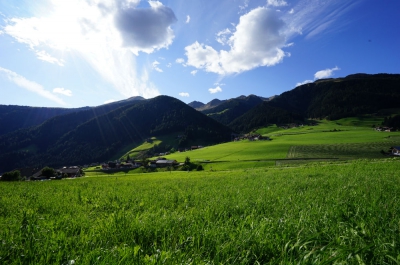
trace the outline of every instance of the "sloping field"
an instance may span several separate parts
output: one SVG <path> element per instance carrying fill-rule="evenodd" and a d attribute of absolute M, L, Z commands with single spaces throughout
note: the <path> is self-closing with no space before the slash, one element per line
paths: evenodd
<path fill-rule="evenodd" d="M 305 126 L 288 129 L 283 129 L 273 126 L 259 131 L 270 132 L 264 135 L 271 137 L 272 141 L 251 141 L 245 140 L 237 142 L 231 142 L 192 151 L 172 154 L 166 157 L 180 161 L 184 161 L 185 157 L 189 156 L 193 162 L 221 162 L 213 165 L 213 169 L 221 168 L 243 168 L 251 162 L 268 161 L 280 161 L 286 159 L 315 159 L 319 160 L 325 158 L 353 159 L 366 158 L 385 158 L 380 152 L 382 150 L 386 151 L 392 146 L 400 145 L 400 132 L 378 132 L 369 127 L 349 126 L 338 125 L 336 121 L 319 121 L 319 125 L 315 126 Z M 361 119 L 354 118 L 346 121 L 353 124 L 358 122 L 362 124 Z M 252 164 L 252 167 L 256 167 L 262 164 Z M 231 163 L 231 167 L 222 163 Z M 368 124 L 372 121 L 368 119 Z"/>
<path fill-rule="evenodd" d="M 251 142 L 247 140 L 243 140 L 243 141 L 226 143 L 214 146 L 211 146 L 204 148 L 187 152 L 177 153 L 167 156 L 170 159 L 175 159 L 179 161 L 184 161 L 185 157 L 188 156 L 194 161 L 232 161 L 255 160 L 259 160 L 283 158 L 285 157 L 289 146 L 274 144 L 273 141 L 255 141 Z"/>

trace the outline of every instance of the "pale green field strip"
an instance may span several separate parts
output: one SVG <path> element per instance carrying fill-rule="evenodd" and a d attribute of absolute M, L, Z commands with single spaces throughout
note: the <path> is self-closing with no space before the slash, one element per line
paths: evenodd
<path fill-rule="evenodd" d="M 382 158 L 385 156 L 380 153 L 381 150 L 387 152 L 391 146 L 400 146 L 400 141 L 396 142 L 386 141 L 388 142 L 362 143 L 334 144 L 310 145 L 304 145 L 292 146 L 287 154 L 287 158 L 336 158 L 345 159 L 368 158 Z"/>
<path fill-rule="evenodd" d="M 180 153 L 176 153 L 166 156 L 169 159 L 175 159 L 178 161 L 184 161 L 185 157 L 188 156 L 194 161 L 202 161 L 206 160 L 213 161 L 227 161 L 250 160 L 257 160 L 270 159 L 285 158 L 289 146 L 274 144 L 273 141 L 258 141 L 250 142 L 246 140 L 244 141 L 226 143 L 215 146 L 211 146 L 201 149 Z"/>

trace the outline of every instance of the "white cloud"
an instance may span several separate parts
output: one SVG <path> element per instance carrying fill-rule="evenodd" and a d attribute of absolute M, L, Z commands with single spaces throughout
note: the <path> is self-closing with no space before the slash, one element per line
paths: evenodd
<path fill-rule="evenodd" d="M 328 78 L 332 76 L 334 71 L 337 71 L 341 69 L 339 68 L 336 65 L 336 67 L 329 69 L 321 70 L 316 72 L 314 75 L 314 80 L 311 80 L 306 80 L 302 82 L 296 83 L 296 86 L 304 85 L 305 84 L 315 82 L 313 81 L 319 79 L 321 79 Z"/>
<path fill-rule="evenodd" d="M 175 62 L 179 64 L 182 64 L 186 61 L 182 58 L 177 58 Z"/>
<path fill-rule="evenodd" d="M 208 89 L 211 94 L 216 94 L 214 93 L 222 92 L 222 90 L 220 86 L 215 87 L 217 88 L 212 88 Z"/>
<path fill-rule="evenodd" d="M 137 31 L 124 28 L 124 21 L 131 21 L 127 18 L 123 19 L 124 15 L 134 14 L 133 10 L 140 0 L 110 1 L 93 0 L 89 1 L 71 0 L 67 1 L 49 0 L 52 6 L 48 8 L 49 12 L 45 16 L 25 18 L 12 18 L 7 20 L 3 31 L 20 43 L 26 44 L 36 55 L 38 59 L 57 64 L 67 64 L 68 62 L 50 55 L 51 51 L 55 51 L 59 54 L 71 53 L 77 58 L 85 60 L 102 78 L 108 82 L 124 97 L 138 96 L 153 97 L 159 94 L 158 90 L 149 80 L 148 74 L 145 69 L 139 70 L 136 66 L 136 58 L 134 54 L 139 51 L 150 52 L 167 46 L 172 40 L 173 35 L 166 23 L 151 19 L 159 13 L 166 11 L 167 21 L 171 21 L 173 15 L 169 9 L 155 2 L 150 3 L 150 8 L 141 8 L 136 19 L 143 18 L 137 23 L 152 22 L 143 28 L 151 25 L 154 29 L 151 33 L 161 33 L 152 39 L 149 31 L 137 40 L 139 44 L 128 41 Z M 120 28 L 116 27 L 116 21 L 120 21 Z"/>
<path fill-rule="evenodd" d="M 339 69 L 336 65 L 336 67 L 329 69 L 322 70 L 315 73 L 314 76 L 315 79 L 319 79 L 328 78 L 332 76 L 334 71 L 340 70 L 340 67 Z"/>
<path fill-rule="evenodd" d="M 129 48 L 137 55 L 139 51 L 147 53 L 151 53 L 155 50 L 166 48 L 171 44 L 174 37 L 173 31 L 170 26 L 177 21 L 174 13 L 171 8 L 164 6 L 160 1 L 149 1 L 150 8 L 139 8 L 133 7 L 119 8 L 115 15 L 115 24 L 119 31 L 120 31 L 124 46 Z"/>
<path fill-rule="evenodd" d="M 194 70 L 190 72 L 194 77 L 198 71 L 196 70 Z"/>
<path fill-rule="evenodd" d="M 157 66 L 160 64 L 158 61 L 154 61 L 152 64 L 153 69 L 159 72 L 163 72 L 164 71 Z"/>
<path fill-rule="evenodd" d="M 190 96 L 189 93 L 185 92 L 182 92 L 178 94 L 182 97 L 189 97 Z"/>
<path fill-rule="evenodd" d="M 231 29 L 226 29 L 221 31 L 216 34 L 217 38 L 216 36 L 216 41 L 223 45 L 227 44 L 229 36 L 233 33 L 229 30 Z"/>
<path fill-rule="evenodd" d="M 3 74 L 8 80 L 12 82 L 18 86 L 27 90 L 35 93 L 41 96 L 57 103 L 58 104 L 62 105 L 66 105 L 66 103 L 61 99 L 55 95 L 51 93 L 51 92 L 44 89 L 43 86 L 35 82 L 31 81 L 20 75 L 10 70 L 0 67 L 0 74 Z"/>
<path fill-rule="evenodd" d="M 343 14 L 355 6 L 360 0 L 350 2 L 342 0 L 300 0 L 292 9 L 285 12 L 279 12 L 267 7 L 258 7 L 241 16 L 238 25 L 232 24 L 234 28 L 221 30 L 216 35 L 216 41 L 229 47 L 224 49 L 218 50 L 211 44 L 205 44 L 197 41 L 184 48 L 187 59 L 186 64 L 205 71 L 216 73 L 222 76 L 251 70 L 258 67 L 265 66 L 273 66 L 282 62 L 284 58 L 291 55 L 283 50 L 294 44 L 288 43 L 296 35 L 303 34 L 305 38 L 309 38 L 322 34 L 333 31 L 343 20 L 335 24 Z M 275 7 L 288 5 L 286 1 L 280 0 L 267 0 L 267 5 Z"/>
<path fill-rule="evenodd" d="M 288 5 L 286 1 L 282 0 L 267 0 L 267 5 L 269 6 L 273 6 L 277 7 L 280 6 L 286 6 Z"/>
<path fill-rule="evenodd" d="M 277 12 L 267 8 L 259 7 L 240 17 L 240 23 L 236 26 L 236 30 L 225 42 L 231 46 L 229 51 L 222 50 L 218 52 L 213 47 L 196 42 L 186 47 L 187 65 L 193 66 L 199 69 L 203 69 L 208 72 L 213 72 L 222 75 L 237 73 L 250 70 L 260 66 L 272 66 L 281 62 L 287 54 L 281 49 L 285 46 L 286 37 L 280 33 L 286 24 L 278 16 Z"/>
<path fill-rule="evenodd" d="M 314 81 L 312 80 L 305 80 L 305 81 L 297 83 L 296 82 L 296 87 L 302 85 L 306 84 L 311 83 Z"/>
<path fill-rule="evenodd" d="M 169 62 L 166 66 L 169 68 L 173 67 L 172 66 L 171 62 L 170 64 Z"/>
<path fill-rule="evenodd" d="M 104 104 L 107 104 L 112 103 L 118 101 L 114 99 L 110 99 L 110 100 L 105 101 Z"/>
<path fill-rule="evenodd" d="M 64 88 L 54 88 L 53 91 L 53 93 L 61 94 L 67 96 L 72 96 L 72 91 Z"/>
<path fill-rule="evenodd" d="M 185 23 L 186 23 L 186 24 L 190 22 L 191 18 L 189 15 L 187 15 Z"/>
<path fill-rule="evenodd" d="M 35 51 L 36 54 L 38 59 L 54 64 L 56 64 L 60 66 L 64 66 L 64 61 L 62 60 L 60 60 L 48 54 L 46 51 L 42 50 L 40 51 Z"/>

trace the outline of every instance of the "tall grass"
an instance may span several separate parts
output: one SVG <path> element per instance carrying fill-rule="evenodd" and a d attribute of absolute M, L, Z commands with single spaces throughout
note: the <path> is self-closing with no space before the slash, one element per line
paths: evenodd
<path fill-rule="evenodd" d="M 398 159 L 371 161 L 355 161 L 340 165 L 318 164 L 289 168 L 250 169 L 221 172 L 181 172 L 86 178 L 73 180 L 37 182 L 0 183 L 0 264 L 268 264 L 399 264 L 400 219 Z"/>

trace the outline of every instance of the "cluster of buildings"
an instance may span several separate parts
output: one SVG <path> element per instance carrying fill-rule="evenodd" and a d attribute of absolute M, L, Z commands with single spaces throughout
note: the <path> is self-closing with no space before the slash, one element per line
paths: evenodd
<path fill-rule="evenodd" d="M 375 131 L 391 132 L 397 131 L 393 128 L 391 127 L 382 127 L 378 126 L 378 127 L 373 128 L 375 129 Z"/>
<path fill-rule="evenodd" d="M 262 136 L 261 134 L 232 134 L 232 141 L 236 141 L 247 140 L 252 141 L 267 140 L 271 140 L 270 138 L 266 136 Z"/>
<path fill-rule="evenodd" d="M 65 178 L 73 178 L 80 177 L 81 175 L 81 168 L 77 166 L 72 166 L 68 167 L 63 167 L 58 169 L 54 169 L 54 175 L 49 177 L 50 176 L 45 176 L 43 173 L 43 169 L 37 168 L 19 168 L 15 170 L 20 172 L 20 174 L 21 178 L 28 181 L 43 180 L 59 180 Z"/>
<path fill-rule="evenodd" d="M 162 157 L 158 157 L 158 158 L 150 160 L 148 160 L 148 164 L 147 165 L 143 165 L 143 161 L 136 161 L 134 160 L 125 162 L 115 161 L 110 161 L 107 163 L 103 163 L 101 166 L 102 170 L 109 171 L 116 171 L 126 169 L 133 169 L 138 168 L 142 166 L 147 166 L 153 168 L 171 167 L 181 165 L 175 160 L 167 160 L 166 158 Z"/>

